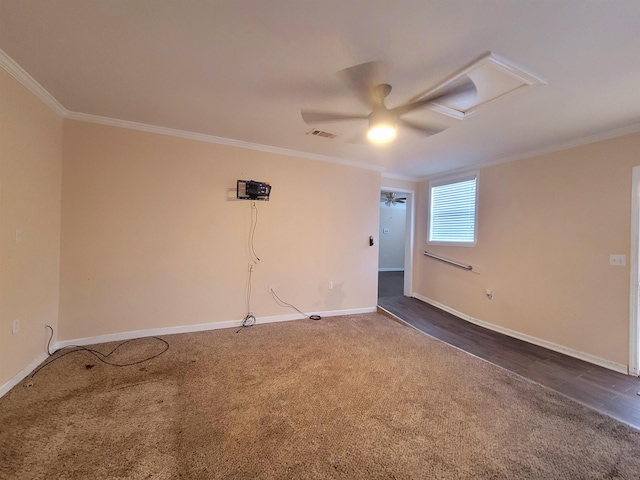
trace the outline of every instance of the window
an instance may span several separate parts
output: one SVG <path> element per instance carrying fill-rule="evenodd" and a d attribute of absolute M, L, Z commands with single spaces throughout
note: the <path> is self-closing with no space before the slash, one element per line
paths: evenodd
<path fill-rule="evenodd" d="M 429 200 L 428 244 L 436 244 L 458 246 L 474 246 L 476 242 L 476 216 L 478 172 L 433 181 L 429 182 Z"/>

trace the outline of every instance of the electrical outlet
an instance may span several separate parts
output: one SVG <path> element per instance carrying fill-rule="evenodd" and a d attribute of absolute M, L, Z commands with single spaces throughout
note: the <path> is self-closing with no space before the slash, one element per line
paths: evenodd
<path fill-rule="evenodd" d="M 493 298 L 493 291 L 489 289 L 487 289 L 486 292 L 486 297 L 490 300 L 494 299 Z"/>
<path fill-rule="evenodd" d="M 20 319 L 18 318 L 16 319 L 14 319 L 12 323 L 12 334 L 15 334 L 19 332 L 20 326 Z"/>
<path fill-rule="evenodd" d="M 334 282 L 330 281 L 328 283 L 328 289 L 331 290 L 333 289 L 333 283 Z"/>
<path fill-rule="evenodd" d="M 625 266 L 626 264 L 626 257 L 625 255 L 617 254 L 613 254 L 611 255 L 610 256 L 610 265 L 619 266 Z"/>
<path fill-rule="evenodd" d="M 22 243 L 23 239 L 23 232 L 21 228 L 17 228 L 15 231 L 15 242 L 18 243 Z"/>

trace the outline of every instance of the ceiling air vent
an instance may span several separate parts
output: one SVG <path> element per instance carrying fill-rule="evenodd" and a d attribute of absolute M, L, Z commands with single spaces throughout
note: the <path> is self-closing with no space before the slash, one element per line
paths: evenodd
<path fill-rule="evenodd" d="M 309 135 L 326 138 L 329 139 L 333 139 L 338 135 L 327 132 L 315 129 L 313 129 L 306 133 Z"/>

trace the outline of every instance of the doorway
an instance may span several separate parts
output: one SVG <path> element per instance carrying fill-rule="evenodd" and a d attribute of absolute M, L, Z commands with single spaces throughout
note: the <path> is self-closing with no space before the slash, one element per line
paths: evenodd
<path fill-rule="evenodd" d="M 378 298 L 393 296 L 411 296 L 412 288 L 413 244 L 415 191 L 393 187 L 382 186 L 380 198 L 380 217 L 378 273 Z"/>

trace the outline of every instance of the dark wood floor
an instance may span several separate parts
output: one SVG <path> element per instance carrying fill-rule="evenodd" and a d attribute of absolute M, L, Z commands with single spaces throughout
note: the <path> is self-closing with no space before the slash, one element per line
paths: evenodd
<path fill-rule="evenodd" d="M 561 393 L 583 404 L 640 429 L 640 379 L 615 372 L 484 328 L 468 322 L 414 298 L 403 297 L 403 272 L 379 272 L 379 306 L 422 332 Z"/>

